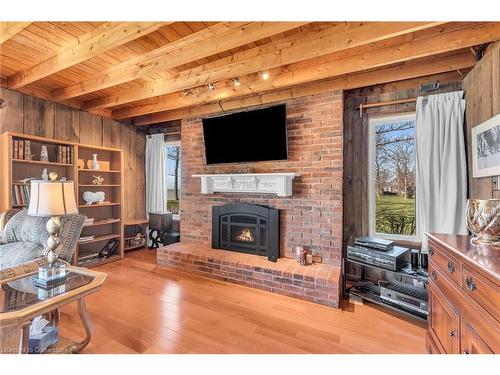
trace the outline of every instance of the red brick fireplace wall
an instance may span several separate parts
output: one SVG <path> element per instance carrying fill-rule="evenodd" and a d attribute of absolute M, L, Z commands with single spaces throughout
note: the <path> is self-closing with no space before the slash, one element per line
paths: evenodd
<path fill-rule="evenodd" d="M 232 202 L 242 202 L 269 205 L 280 209 L 280 248 L 281 256 L 292 257 L 292 249 L 297 245 L 315 245 L 319 247 L 325 263 L 340 265 L 342 242 L 342 166 L 343 154 L 342 150 L 343 96 L 341 90 L 317 95 L 294 99 L 287 101 L 288 153 L 288 160 L 280 161 L 209 165 L 205 163 L 202 123 L 200 118 L 183 119 L 181 126 L 181 241 L 201 244 L 211 246 L 211 209 L 213 205 L 220 205 Z M 195 174 L 226 173 L 242 170 L 250 167 L 254 173 L 277 172 L 295 172 L 301 175 L 293 181 L 293 196 L 286 198 L 266 195 L 224 194 L 202 195 L 200 191 L 200 179 L 191 176 Z"/>

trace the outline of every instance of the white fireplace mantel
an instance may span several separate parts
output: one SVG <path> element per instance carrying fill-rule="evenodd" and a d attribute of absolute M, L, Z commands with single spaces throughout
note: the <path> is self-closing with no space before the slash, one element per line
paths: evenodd
<path fill-rule="evenodd" d="M 294 173 L 257 173 L 253 174 L 195 174 L 191 177 L 201 177 L 201 194 L 211 194 L 218 192 L 268 194 L 274 194 L 281 197 L 292 196 L 292 182 L 294 178 L 301 175 Z"/>

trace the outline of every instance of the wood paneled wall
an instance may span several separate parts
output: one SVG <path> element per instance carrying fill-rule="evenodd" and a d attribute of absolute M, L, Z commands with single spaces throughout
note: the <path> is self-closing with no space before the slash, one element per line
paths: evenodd
<path fill-rule="evenodd" d="M 472 128 L 500 113 L 500 41 L 489 46 L 484 56 L 464 79 L 463 86 L 465 91 L 466 105 L 466 113 L 468 156 L 469 163 L 469 190 L 471 198 L 480 198 L 485 199 L 496 198 L 500 198 L 500 191 L 494 191 L 492 177 L 472 178 L 471 144 Z"/>
<path fill-rule="evenodd" d="M 430 93 L 434 94 L 462 89 L 461 76 L 457 71 L 438 75 L 357 89 L 344 92 L 344 161 L 343 176 L 344 180 L 343 189 L 343 247 L 345 252 L 346 245 L 351 243 L 357 235 L 369 235 L 369 214 L 368 209 L 369 205 L 368 180 L 368 121 L 371 116 L 379 117 L 386 115 L 415 111 L 415 103 L 408 103 L 364 109 L 363 117 L 360 119 L 359 104 L 371 103 L 410 98 L 427 94 L 418 90 L 421 83 L 436 82 L 441 83 L 441 88 Z"/>
<path fill-rule="evenodd" d="M 4 99 L 3 106 L 0 110 L 0 133 L 10 131 L 93 145 L 120 148 L 124 150 L 124 172 L 125 182 L 124 191 L 125 197 L 124 212 L 125 218 L 145 217 L 145 170 L 144 166 L 145 136 L 136 130 L 133 126 L 108 119 L 59 104 L 40 99 L 14 91 L 0 88 L 0 99 Z"/>

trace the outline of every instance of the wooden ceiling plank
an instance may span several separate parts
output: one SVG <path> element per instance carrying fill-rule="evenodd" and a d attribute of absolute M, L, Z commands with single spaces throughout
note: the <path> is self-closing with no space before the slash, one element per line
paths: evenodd
<path fill-rule="evenodd" d="M 245 94 L 256 93 L 304 83 L 310 81 L 319 80 L 331 77 L 384 66 L 413 59 L 447 52 L 500 38 L 500 23 L 482 25 L 467 30 L 463 29 L 443 33 L 439 32 L 435 35 L 428 35 L 424 38 L 405 42 L 399 45 L 382 48 L 337 60 L 328 61 L 321 57 L 315 64 L 315 59 L 306 61 L 307 64 L 298 63 L 283 67 L 271 72 L 270 78 L 266 81 L 256 79 L 249 85 L 242 84 L 236 91 L 233 87 L 233 93 L 217 89 L 211 92 L 204 91 L 199 100 L 207 101 L 212 100 L 219 100 L 228 96 L 241 96 Z M 167 109 L 166 103 L 172 103 L 171 98 L 183 96 L 181 92 L 160 97 L 155 106 L 135 106 L 128 111 L 131 117 Z M 183 98 L 193 100 L 188 97 Z"/>
<path fill-rule="evenodd" d="M 0 22 L 0 45 L 2 44 L 31 24 L 31 22 Z"/>
<path fill-rule="evenodd" d="M 50 22 L 53 26 L 65 31 L 68 34 L 72 36 L 77 38 L 80 37 L 88 31 L 83 31 L 78 25 L 83 24 L 80 22 L 70 22 L 60 21 L 58 22 Z M 92 29 L 93 29 L 93 27 L 89 25 Z"/>
<path fill-rule="evenodd" d="M 194 68 L 197 72 L 192 72 L 172 80 L 162 79 L 157 82 L 153 82 L 135 91 L 125 92 L 114 96 L 100 98 L 84 104 L 85 109 L 106 108 L 150 97 L 178 91 L 182 89 L 205 85 L 210 81 L 215 81 L 252 73 L 340 51 L 385 40 L 417 31 L 435 27 L 442 24 L 434 22 L 395 22 L 393 23 L 342 23 L 329 28 L 307 33 L 300 33 L 254 49 L 241 52 L 225 59 L 226 65 L 220 65 L 214 70 L 216 63 L 208 63 L 200 69 Z"/>
<path fill-rule="evenodd" d="M 53 91 L 53 100 L 61 100 L 76 97 L 158 72 L 166 71 L 176 67 L 247 43 L 304 24 L 299 22 L 222 22 L 201 31 L 197 32 L 123 63 L 105 71 L 98 76 L 63 89 Z"/>
<path fill-rule="evenodd" d="M 227 111 L 259 105 L 272 103 L 309 95 L 330 91 L 351 89 L 420 77 L 472 67 L 475 62 L 466 51 L 459 54 L 445 57 L 435 56 L 404 62 L 388 68 L 383 68 L 367 72 L 346 75 L 318 82 L 314 82 L 261 94 L 223 101 L 219 103 L 214 103 L 198 106 L 172 110 L 136 118 L 133 123 L 137 126 L 142 126 L 190 117 L 199 116 L 223 112 L 221 106 Z"/>
<path fill-rule="evenodd" d="M 77 38 L 71 34 L 60 28 L 54 23 L 48 22 L 36 22 L 31 26 L 32 30 L 35 25 L 39 30 L 39 34 L 50 40 L 55 43 L 61 47 L 69 43 L 73 42 Z"/>
<path fill-rule="evenodd" d="M 156 30 L 165 24 L 154 22 L 123 22 L 121 23 L 106 23 L 87 34 L 63 47 L 54 55 L 36 65 L 22 71 L 18 72 L 9 78 L 9 87 L 13 89 L 19 88 L 75 65 L 98 55 Z"/>
<path fill-rule="evenodd" d="M 3 45 L 2 44 L 2 48 L 6 47 L 14 43 L 18 43 L 24 48 L 28 47 L 31 51 L 36 51 L 36 55 L 37 61 L 41 61 L 59 49 L 59 46 L 44 38 L 35 32 L 39 29 L 31 23 L 29 26 L 9 40 L 9 42 Z"/>

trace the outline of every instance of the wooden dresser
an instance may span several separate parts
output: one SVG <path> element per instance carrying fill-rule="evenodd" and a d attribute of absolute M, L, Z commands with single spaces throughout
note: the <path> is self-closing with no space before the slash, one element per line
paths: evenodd
<path fill-rule="evenodd" d="M 500 353 L 500 248 L 476 246 L 470 243 L 471 236 L 436 234 L 428 234 L 429 240 L 429 314 L 428 329 L 426 337 L 426 346 L 429 353 L 467 354 Z"/>

